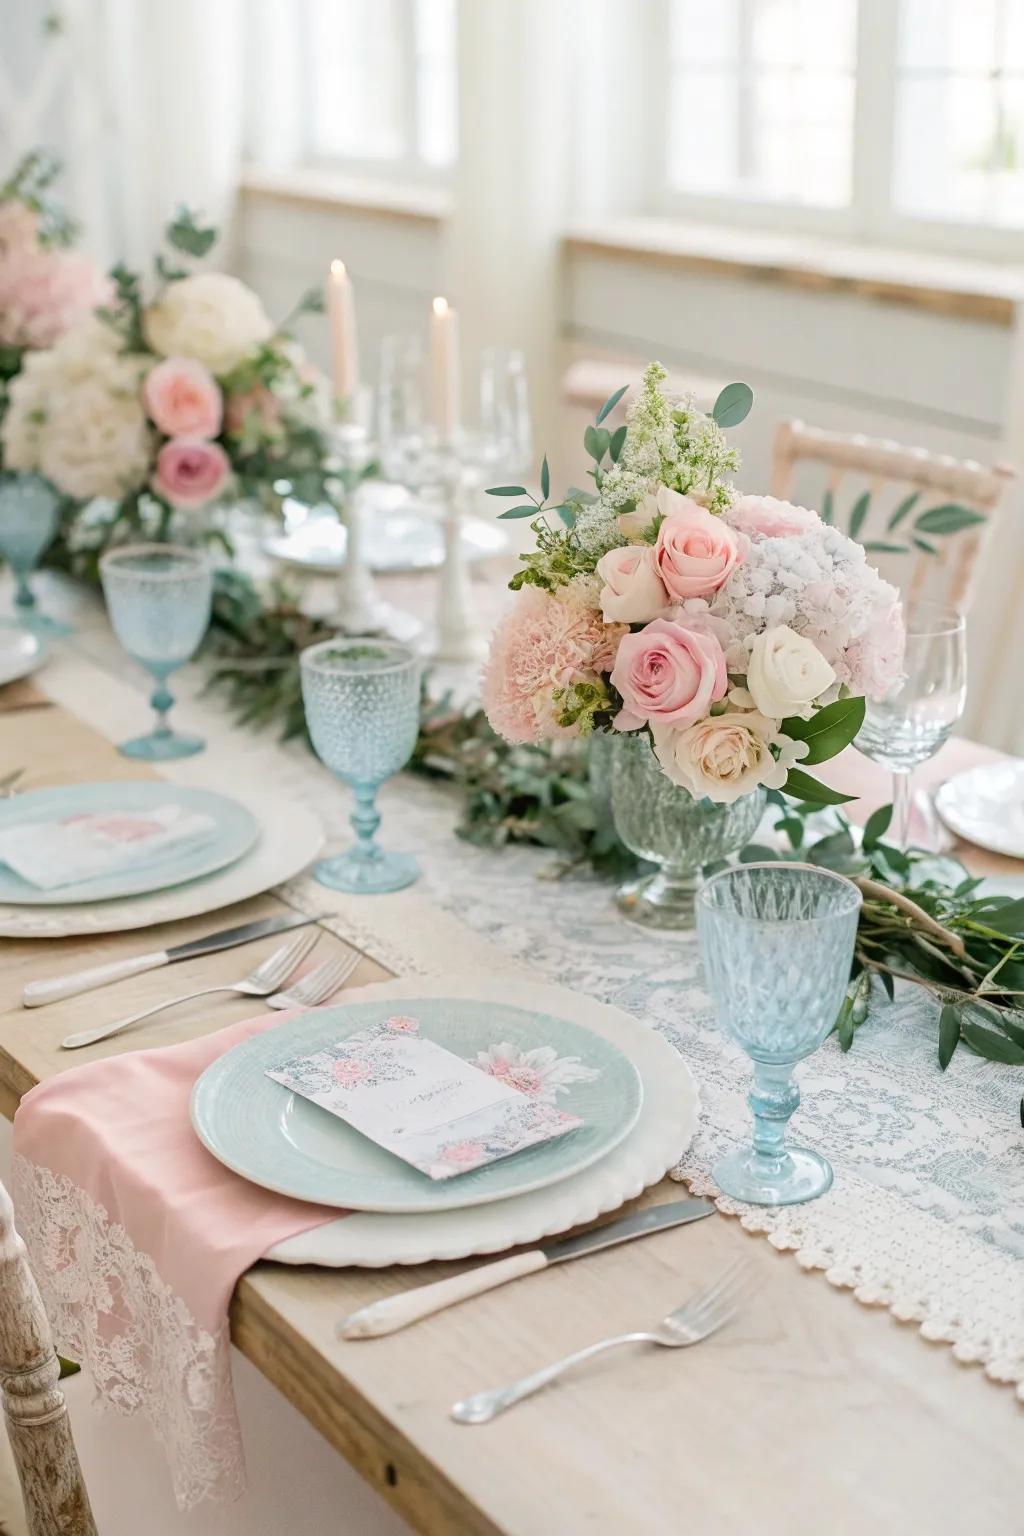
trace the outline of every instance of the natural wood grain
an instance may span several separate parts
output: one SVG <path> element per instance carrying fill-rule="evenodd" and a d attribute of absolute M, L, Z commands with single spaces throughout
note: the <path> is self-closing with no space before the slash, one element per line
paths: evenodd
<path fill-rule="evenodd" d="M 40 1294 L 28 1264 L 24 1244 L 15 1229 L 13 1207 L 6 1189 L 0 1184 L 0 1389 L 9 1438 L 23 1493 L 30 1536 L 98 1536 L 74 1445 L 65 1400 L 59 1385 L 59 1367 Z"/>
<path fill-rule="evenodd" d="M 544 1272 L 464 1303 L 395 1335 L 367 1341 L 338 1341 L 336 1321 L 372 1300 L 461 1271 L 463 1265 L 332 1271 L 259 1264 L 238 1283 L 230 1314 L 234 1342 L 370 1483 L 425 1536 L 672 1536 L 682 1528 L 706 1536 L 860 1536 L 867 1530 L 951 1536 L 1006 1536 L 1017 1519 L 1019 1484 L 1011 1448 L 1022 1423 L 1011 1395 L 882 1309 L 866 1309 L 725 1218 L 716 1218 Z M 16 1001 L 24 980 L 182 939 L 274 908 L 270 895 L 210 918 L 101 939 L 0 945 L 0 1093 L 6 1113 L 32 1083 L 97 1055 L 190 1037 L 254 1012 L 252 1001 L 229 999 L 156 1019 L 133 1035 L 72 1056 L 57 1049 L 62 1034 L 166 995 L 168 972 L 148 973 L 94 994 L 27 1013 Z M 738 1252 L 749 1258 L 753 1280 L 750 1299 L 734 1326 L 682 1357 L 644 1351 L 593 1367 L 482 1429 L 457 1426 L 446 1417 L 450 1402 L 617 1330 L 655 1321 Z M 100 738 L 58 709 L 32 721 L 31 761 L 41 783 L 136 771 Z M 263 951 L 253 946 L 174 967 L 174 983 L 228 977 Z M 0 718 L 0 762 L 26 721 Z M 664 1182 L 645 1201 L 679 1198 L 680 1186 Z M 384 974 L 367 960 L 356 982 Z"/>

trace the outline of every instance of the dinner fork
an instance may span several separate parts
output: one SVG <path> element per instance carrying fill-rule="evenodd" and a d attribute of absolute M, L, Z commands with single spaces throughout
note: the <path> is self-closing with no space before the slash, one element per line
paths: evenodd
<path fill-rule="evenodd" d="M 363 957 L 359 952 L 341 954 L 327 961 L 300 979 L 286 990 L 271 995 L 267 1000 L 269 1008 L 279 1010 L 314 1007 L 324 1002 L 335 993 L 354 972 Z"/>
<path fill-rule="evenodd" d="M 77 1049 L 110 1037 L 167 1008 L 202 997 L 225 992 L 264 997 L 277 992 L 297 968 L 316 942 L 319 933 L 304 933 L 278 948 L 248 975 L 238 982 L 207 987 L 166 1000 L 142 1011 L 114 1022 L 70 1035 L 61 1042 L 63 1049 Z"/>
<path fill-rule="evenodd" d="M 18 782 L 24 775 L 26 770 L 22 768 L 17 768 L 0 779 L 0 799 L 13 798 L 18 792 L 16 786 Z"/>
<path fill-rule="evenodd" d="M 683 1348 L 699 1343 L 720 1329 L 734 1314 L 745 1284 L 747 1265 L 739 1260 L 650 1330 L 627 1333 L 606 1339 L 572 1354 L 504 1387 L 482 1392 L 456 1402 L 450 1411 L 453 1419 L 464 1424 L 478 1424 L 488 1422 L 511 1406 L 541 1389 L 570 1368 L 605 1351 L 630 1343 L 648 1343 L 669 1348 Z"/>

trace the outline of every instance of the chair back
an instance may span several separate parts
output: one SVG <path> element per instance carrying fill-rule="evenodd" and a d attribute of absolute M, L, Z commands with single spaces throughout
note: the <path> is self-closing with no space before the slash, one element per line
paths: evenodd
<path fill-rule="evenodd" d="M 945 602 L 965 613 L 971 604 L 980 554 L 995 527 L 1004 492 L 1014 477 L 1014 470 L 1003 463 L 987 468 L 978 463 L 902 446 L 893 441 L 818 429 L 794 419 L 779 424 L 773 444 L 771 494 L 815 506 L 825 518 L 865 545 L 872 563 L 910 600 L 926 598 Z"/>
<path fill-rule="evenodd" d="M 29 1536 L 98 1536 L 71 1433 L 67 1407 L 59 1383 L 59 1366 L 43 1304 L 28 1263 L 25 1247 L 15 1228 L 13 1206 L 6 1189 L 0 1183 L 0 1392 L 12 1451 L 21 1484 Z"/>

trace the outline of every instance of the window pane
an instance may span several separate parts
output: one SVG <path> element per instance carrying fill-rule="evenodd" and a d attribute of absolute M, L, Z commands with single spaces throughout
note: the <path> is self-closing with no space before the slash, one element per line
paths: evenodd
<path fill-rule="evenodd" d="M 672 0 L 673 36 L 671 65 L 668 160 L 670 185 L 679 190 L 828 206 L 848 204 L 851 188 L 854 95 L 856 0 L 744 0 L 723 5 L 720 0 Z"/>
<path fill-rule="evenodd" d="M 976 0 L 968 7 L 955 0 L 902 0 L 894 165 L 894 201 L 900 210 L 913 216 L 1017 227 L 1024 223 L 1024 0 Z"/>
<path fill-rule="evenodd" d="M 415 20 L 416 34 L 417 145 L 420 158 L 432 165 L 447 165 L 455 160 L 457 136 L 457 91 L 455 61 L 456 17 L 454 0 L 416 0 Z"/>
<path fill-rule="evenodd" d="M 309 42 L 313 92 L 313 138 L 317 152 L 326 156 L 365 159 L 399 159 L 405 154 L 401 50 L 397 44 L 401 34 L 402 0 L 309 0 Z"/>

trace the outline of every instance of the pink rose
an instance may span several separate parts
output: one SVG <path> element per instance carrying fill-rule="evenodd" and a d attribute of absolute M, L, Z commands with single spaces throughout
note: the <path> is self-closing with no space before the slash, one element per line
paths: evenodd
<path fill-rule="evenodd" d="M 669 606 L 668 594 L 655 564 L 655 549 L 648 545 L 629 545 L 609 550 L 598 562 L 596 569 L 604 584 L 600 596 L 602 614 L 605 622 L 645 623 L 663 614 Z"/>
<path fill-rule="evenodd" d="M 730 507 L 726 515 L 728 522 L 733 529 L 748 535 L 758 534 L 768 537 L 798 536 L 812 531 L 820 525 L 820 517 L 816 511 L 770 496 L 749 495 L 742 497 Z"/>
<path fill-rule="evenodd" d="M 179 437 L 166 442 L 157 456 L 156 469 L 152 484 L 155 492 L 177 507 L 196 508 L 212 500 L 224 489 L 230 474 L 230 462 L 225 452 L 218 444 L 194 437 Z"/>
<path fill-rule="evenodd" d="M 726 663 L 720 643 L 711 635 L 690 630 L 675 621 L 656 619 L 640 632 L 626 635 L 620 643 L 610 681 L 622 697 L 623 707 L 613 722 L 617 730 L 634 730 L 646 722 L 662 726 L 687 724 L 706 716 L 712 704 L 724 697 L 728 687 Z"/>
<path fill-rule="evenodd" d="M 661 526 L 655 547 L 655 564 L 671 599 L 676 602 L 708 595 L 723 586 L 740 557 L 739 540 L 722 518 L 707 511 L 690 498 L 672 492 L 663 487 L 658 492 L 659 508 L 667 514 Z"/>
<path fill-rule="evenodd" d="M 150 371 L 143 385 L 143 400 L 147 413 L 160 431 L 169 437 L 188 437 L 211 439 L 217 436 L 221 426 L 223 403 L 220 389 L 208 370 L 195 359 L 173 357 L 160 362 Z"/>

